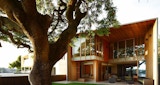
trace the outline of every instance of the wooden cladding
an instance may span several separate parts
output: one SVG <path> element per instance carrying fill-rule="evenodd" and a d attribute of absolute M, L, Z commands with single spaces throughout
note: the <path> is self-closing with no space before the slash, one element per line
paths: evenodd
<path fill-rule="evenodd" d="M 155 19 L 150 20 L 141 22 L 133 23 L 125 25 L 123 25 L 118 28 L 111 28 L 110 31 L 111 34 L 108 36 L 103 36 L 103 38 L 107 40 L 109 42 L 114 42 L 127 39 L 134 38 L 142 37 L 142 36 L 144 37 L 146 32 L 151 28 L 152 28 L 154 23 L 155 23 Z"/>

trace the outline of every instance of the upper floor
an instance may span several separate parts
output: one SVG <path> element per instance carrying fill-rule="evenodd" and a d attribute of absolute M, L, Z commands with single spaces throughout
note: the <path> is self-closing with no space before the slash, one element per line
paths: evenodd
<path fill-rule="evenodd" d="M 144 60 L 145 58 L 144 56 L 149 52 L 146 50 L 145 49 L 148 38 L 152 36 L 151 32 L 150 34 L 148 30 L 152 29 L 155 22 L 155 18 L 151 20 L 133 23 L 125 25 L 123 25 L 118 28 L 110 28 L 110 33 L 112 33 L 108 36 L 100 36 L 94 35 L 96 36 L 90 36 L 84 37 L 78 36 L 76 42 L 75 40 L 74 45 L 72 48 L 72 60 L 75 61 L 93 60 L 106 61 L 112 63 L 120 63 L 125 61 L 126 62 L 135 62 L 138 60 Z"/>

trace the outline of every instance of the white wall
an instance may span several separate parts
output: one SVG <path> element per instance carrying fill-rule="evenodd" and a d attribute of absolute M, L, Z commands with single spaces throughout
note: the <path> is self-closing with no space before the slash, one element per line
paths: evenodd
<path fill-rule="evenodd" d="M 67 75 L 67 54 L 65 54 L 63 58 L 58 61 L 54 66 L 56 73 L 55 71 L 55 75 Z"/>

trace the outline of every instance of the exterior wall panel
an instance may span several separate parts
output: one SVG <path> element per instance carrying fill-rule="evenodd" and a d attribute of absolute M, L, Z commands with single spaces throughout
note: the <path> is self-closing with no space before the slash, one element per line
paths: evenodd
<path fill-rule="evenodd" d="M 153 73 L 154 85 L 159 85 L 158 82 L 158 50 L 157 52 L 158 48 L 158 19 L 156 19 L 156 21 L 153 27 L 153 70 L 154 72 Z"/>
<path fill-rule="evenodd" d="M 103 53 L 104 61 L 106 61 L 106 63 L 109 59 L 109 43 L 104 40 L 103 41 Z"/>
<path fill-rule="evenodd" d="M 77 72 L 76 74 L 77 71 L 76 66 L 76 62 L 72 61 L 72 53 L 71 49 L 72 51 L 71 47 L 68 47 L 68 80 L 77 80 Z"/>
<path fill-rule="evenodd" d="M 158 37 L 156 36 L 158 36 L 157 31 L 158 33 L 157 26 L 157 19 L 153 26 L 154 27 L 150 28 L 146 34 L 145 39 L 145 46 L 146 44 L 145 53 L 146 67 L 146 77 L 150 78 L 154 80 L 154 85 L 158 85 L 158 62 L 157 64 L 158 60 L 157 54 L 158 56 L 157 49 L 157 45 L 158 47 L 157 42 Z"/>

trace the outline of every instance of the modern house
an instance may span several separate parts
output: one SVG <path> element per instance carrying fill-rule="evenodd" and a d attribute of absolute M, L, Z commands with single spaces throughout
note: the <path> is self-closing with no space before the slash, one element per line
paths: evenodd
<path fill-rule="evenodd" d="M 143 77 L 149 78 L 154 80 L 154 85 L 158 85 L 158 66 L 157 47 L 158 31 L 157 18 L 154 19 L 152 19 L 138 22 L 122 25 L 118 28 L 110 28 L 110 32 L 109 36 L 97 36 L 99 35 L 85 37 L 77 36 L 77 40 L 74 43 L 75 46 L 71 47 L 70 45 L 68 48 L 68 80 L 72 81 L 81 79 L 85 79 L 89 81 L 102 81 L 107 79 L 108 75 L 112 75 L 112 74 L 116 75 L 121 78 L 124 78 L 125 75 L 133 77 L 134 76 Z"/>
<path fill-rule="evenodd" d="M 30 54 L 23 56 L 21 56 L 21 70 L 22 72 L 26 72 L 29 71 L 29 73 L 33 65 L 33 53 L 30 53 Z"/>

